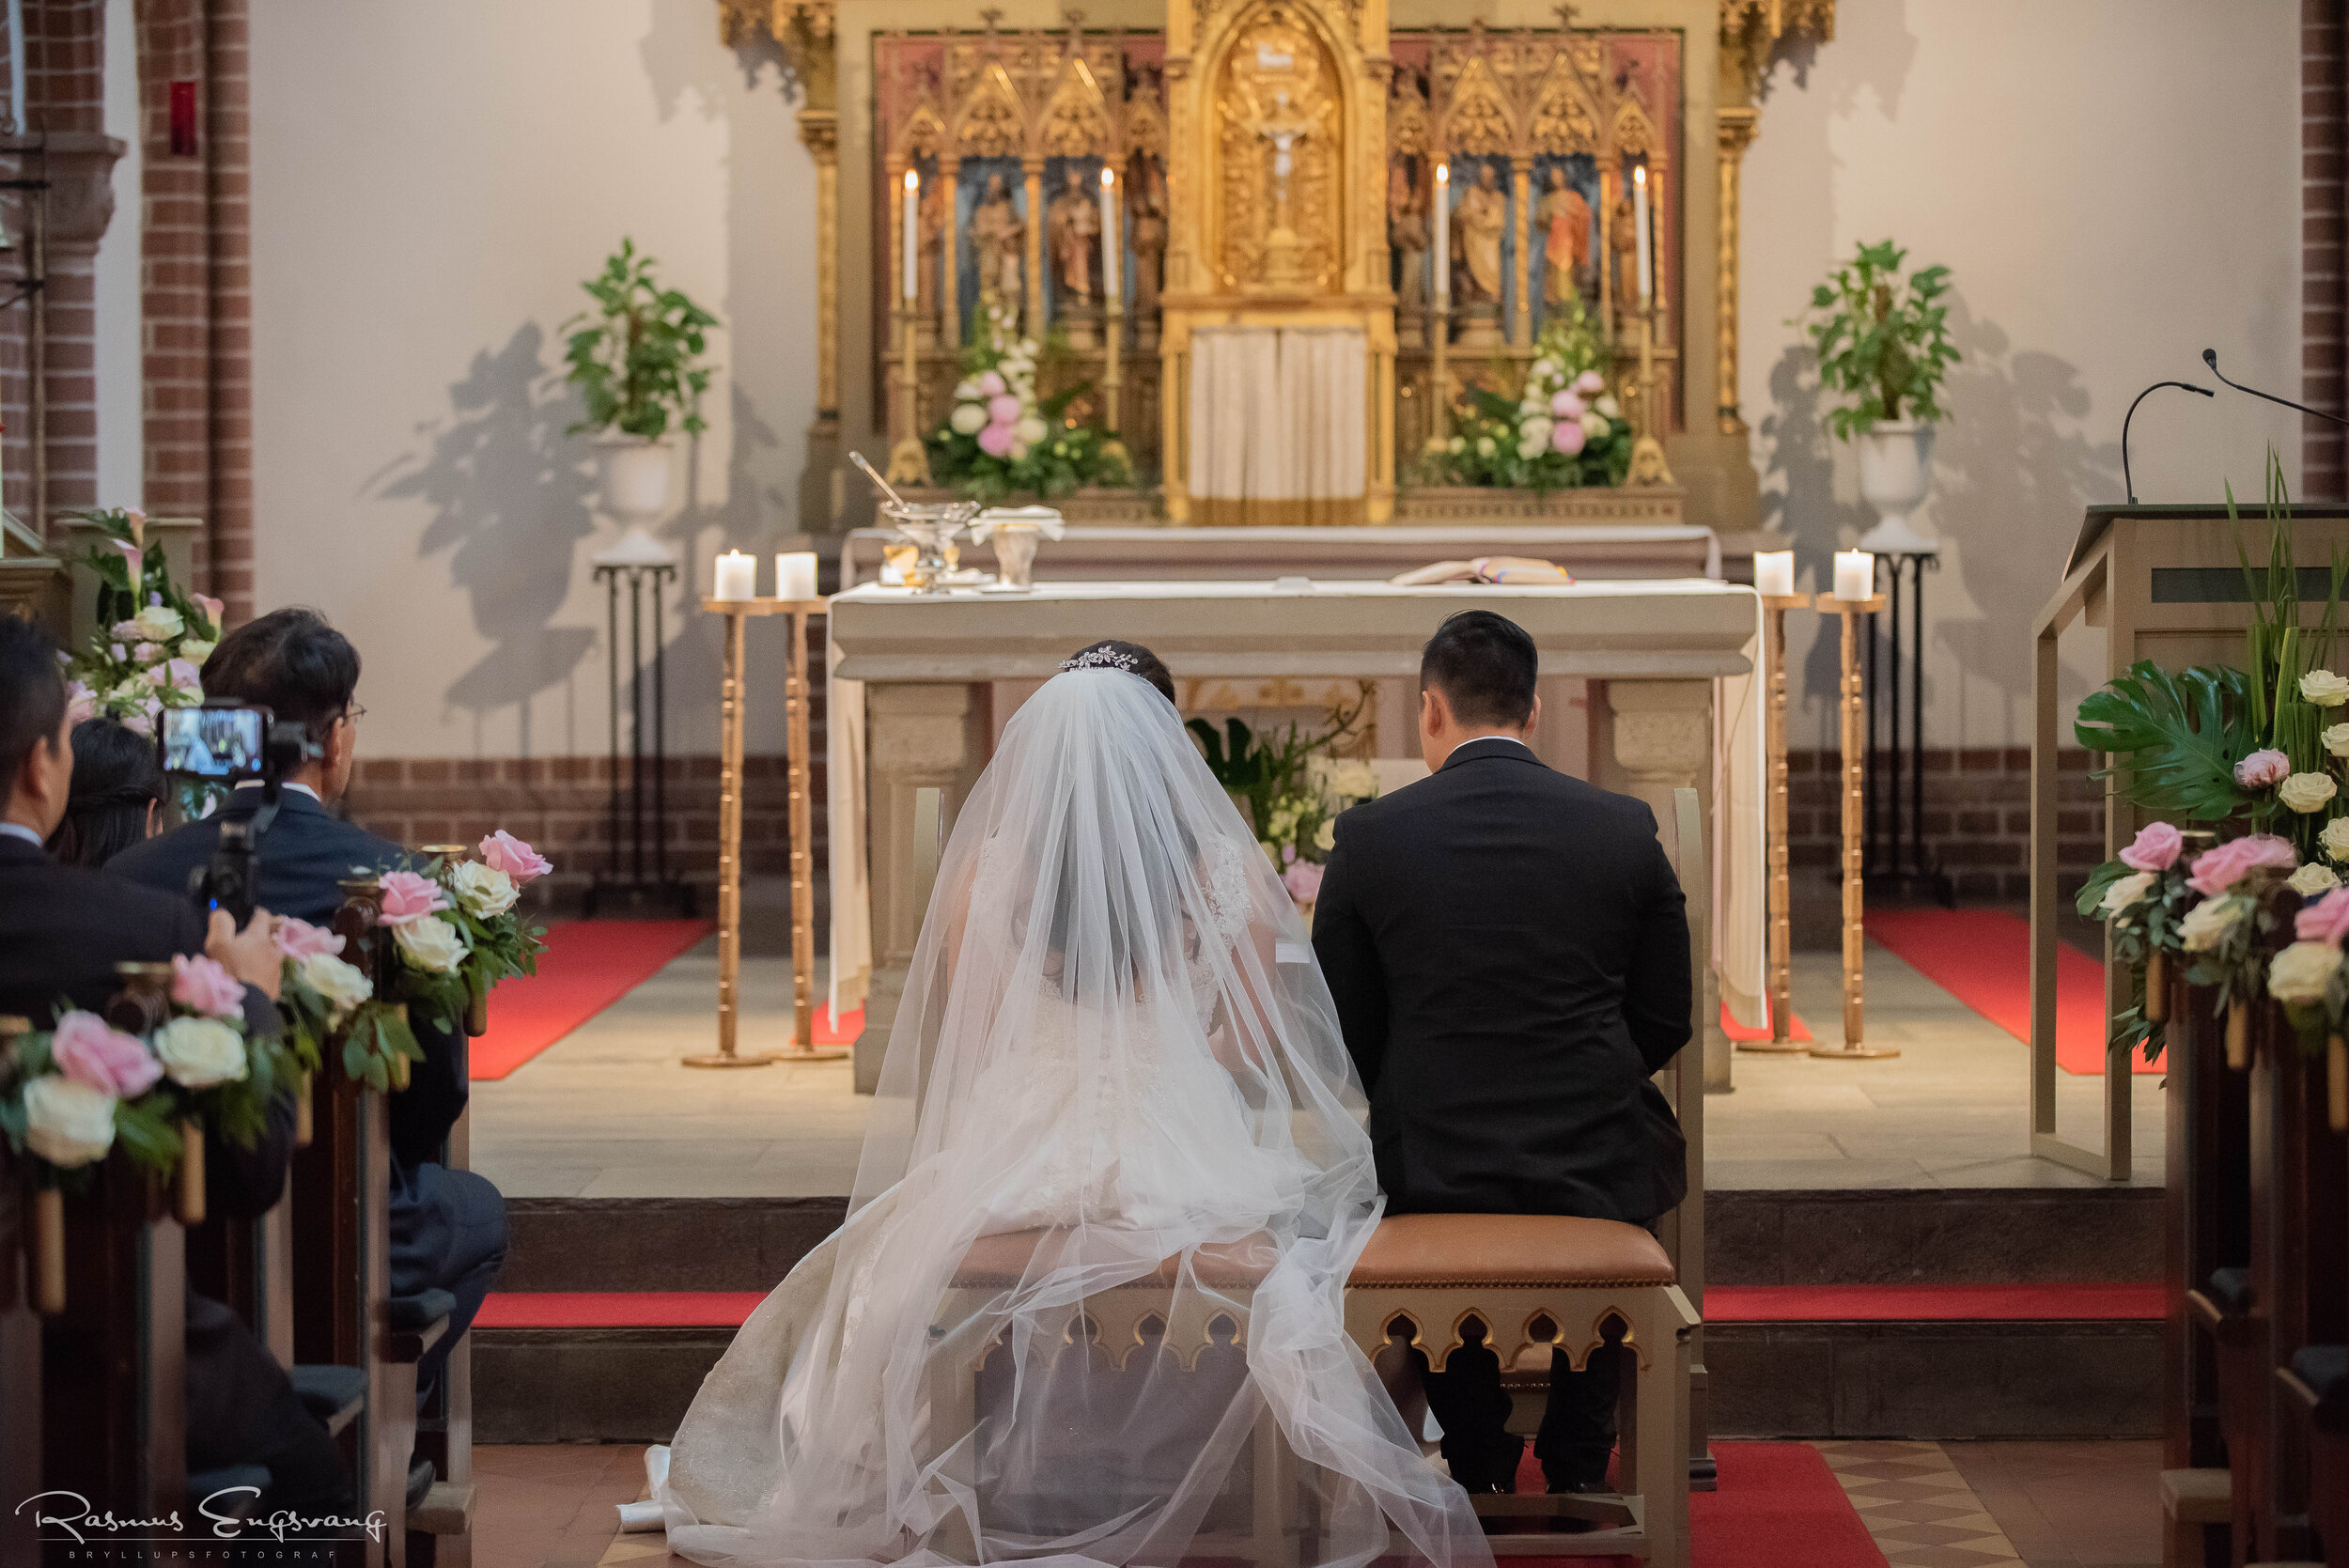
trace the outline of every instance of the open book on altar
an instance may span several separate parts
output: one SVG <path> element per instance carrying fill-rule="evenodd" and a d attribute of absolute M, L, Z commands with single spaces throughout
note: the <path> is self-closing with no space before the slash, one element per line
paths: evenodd
<path fill-rule="evenodd" d="M 1552 562 L 1537 558 L 1508 556 L 1486 556 L 1465 561 L 1439 562 L 1394 576 L 1389 582 L 1398 586 L 1423 586 L 1453 582 L 1470 582 L 1498 584 L 1551 583 L 1572 583 L 1572 576 Z"/>

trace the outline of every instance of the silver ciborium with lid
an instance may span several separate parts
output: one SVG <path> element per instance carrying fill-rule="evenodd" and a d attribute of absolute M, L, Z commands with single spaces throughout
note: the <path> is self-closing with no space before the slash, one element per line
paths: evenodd
<path fill-rule="evenodd" d="M 878 509 L 888 526 L 915 549 L 911 562 L 899 564 L 905 585 L 921 592 L 942 593 L 956 563 L 951 552 L 957 537 L 980 510 L 976 502 L 914 503 L 886 499 Z"/>

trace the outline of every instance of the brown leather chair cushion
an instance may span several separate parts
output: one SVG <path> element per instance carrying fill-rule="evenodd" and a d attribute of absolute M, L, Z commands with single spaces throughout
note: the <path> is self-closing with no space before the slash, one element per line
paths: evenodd
<path fill-rule="evenodd" d="M 1065 1247 L 1071 1233 L 1039 1229 L 981 1236 L 972 1246 L 951 1281 L 956 1288 L 1008 1288 L 1021 1283 L 1038 1251 L 1050 1239 L 1055 1248 Z M 1210 1288 L 1249 1290 L 1259 1282 L 1276 1260 L 1268 1237 L 1260 1235 L 1236 1242 L 1200 1247 L 1193 1257 L 1192 1278 Z M 1170 1287 L 1174 1283 L 1178 1258 L 1163 1259 L 1153 1273 L 1128 1281 L 1121 1288 Z M 1049 1254 L 1045 1266 L 1076 1260 Z"/>
<path fill-rule="evenodd" d="M 1623 1222 L 1571 1217 L 1482 1214 L 1410 1214 L 1384 1218 L 1364 1250 L 1348 1281 L 1355 1287 L 1504 1285 L 1645 1285 L 1675 1283 L 1675 1268 L 1659 1242 L 1643 1228 Z"/>

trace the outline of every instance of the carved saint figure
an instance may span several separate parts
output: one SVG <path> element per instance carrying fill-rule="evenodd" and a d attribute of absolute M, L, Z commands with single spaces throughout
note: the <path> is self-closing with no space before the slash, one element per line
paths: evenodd
<path fill-rule="evenodd" d="M 1388 198 L 1389 239 L 1399 266 L 1397 287 L 1398 305 L 1408 313 L 1419 312 L 1424 298 L 1423 258 L 1431 243 L 1426 201 L 1412 180 L 1406 160 L 1399 156 L 1392 163 Z"/>
<path fill-rule="evenodd" d="M 1639 289 L 1635 207 L 1628 194 L 1620 195 L 1611 211 L 1610 235 L 1612 302 L 1619 319 L 1625 322 L 1632 321 L 1638 316 Z"/>
<path fill-rule="evenodd" d="M 917 211 L 918 239 L 917 307 L 920 318 L 926 322 L 937 318 L 945 223 L 943 181 L 933 179 L 924 183 Z"/>
<path fill-rule="evenodd" d="M 1501 191 L 1493 163 L 1480 163 L 1475 184 L 1465 193 L 1452 214 L 1456 293 L 1464 303 L 1499 303 L 1502 297 L 1501 239 L 1507 226 L 1507 196 Z"/>
<path fill-rule="evenodd" d="M 1548 189 L 1534 213 L 1545 233 L 1544 299 L 1550 305 L 1562 304 L 1579 294 L 1590 259 L 1592 212 L 1586 198 L 1566 182 L 1563 171 L 1554 165 L 1548 171 Z"/>
<path fill-rule="evenodd" d="M 1002 172 L 989 173 L 983 196 L 972 211 L 968 231 L 983 293 L 1018 309 L 1024 302 L 1022 250 L 1025 225 L 1018 211 Z"/>
<path fill-rule="evenodd" d="M 1155 334 L 1167 237 L 1167 196 L 1164 177 L 1153 158 L 1136 157 L 1125 186 L 1129 218 L 1129 238 L 1135 259 L 1133 286 L 1138 327 L 1144 325 Z"/>
<path fill-rule="evenodd" d="M 1049 205 L 1047 238 L 1053 260 L 1058 297 L 1064 303 L 1090 300 L 1096 292 L 1095 261 L 1099 249 L 1101 227 L 1097 202 L 1088 190 L 1082 170 L 1072 165 L 1065 171 L 1064 188 Z"/>

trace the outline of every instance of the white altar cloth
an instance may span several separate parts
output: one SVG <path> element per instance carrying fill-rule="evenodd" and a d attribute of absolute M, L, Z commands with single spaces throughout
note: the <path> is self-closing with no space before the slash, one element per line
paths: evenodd
<path fill-rule="evenodd" d="M 1019 595 L 963 589 L 941 597 L 863 583 L 832 598 L 828 701 L 832 1002 L 835 1017 L 863 1005 L 873 965 L 866 798 L 865 684 L 872 681 L 938 684 L 1050 676 L 1075 649 L 1112 635 L 1150 645 L 1178 676 L 1417 676 L 1423 643 L 1445 616 L 1468 608 L 1491 608 L 1524 626 L 1539 647 L 1544 673 L 1618 681 L 1711 681 L 1710 780 L 1715 805 L 1712 956 L 1723 1001 L 1741 1022 L 1760 1023 L 1766 985 L 1765 761 L 1761 737 L 1760 602 L 1750 586 L 1690 578 L 1502 586 L 1452 583 L 1415 587 L 1353 581 L 1050 582 Z"/>

